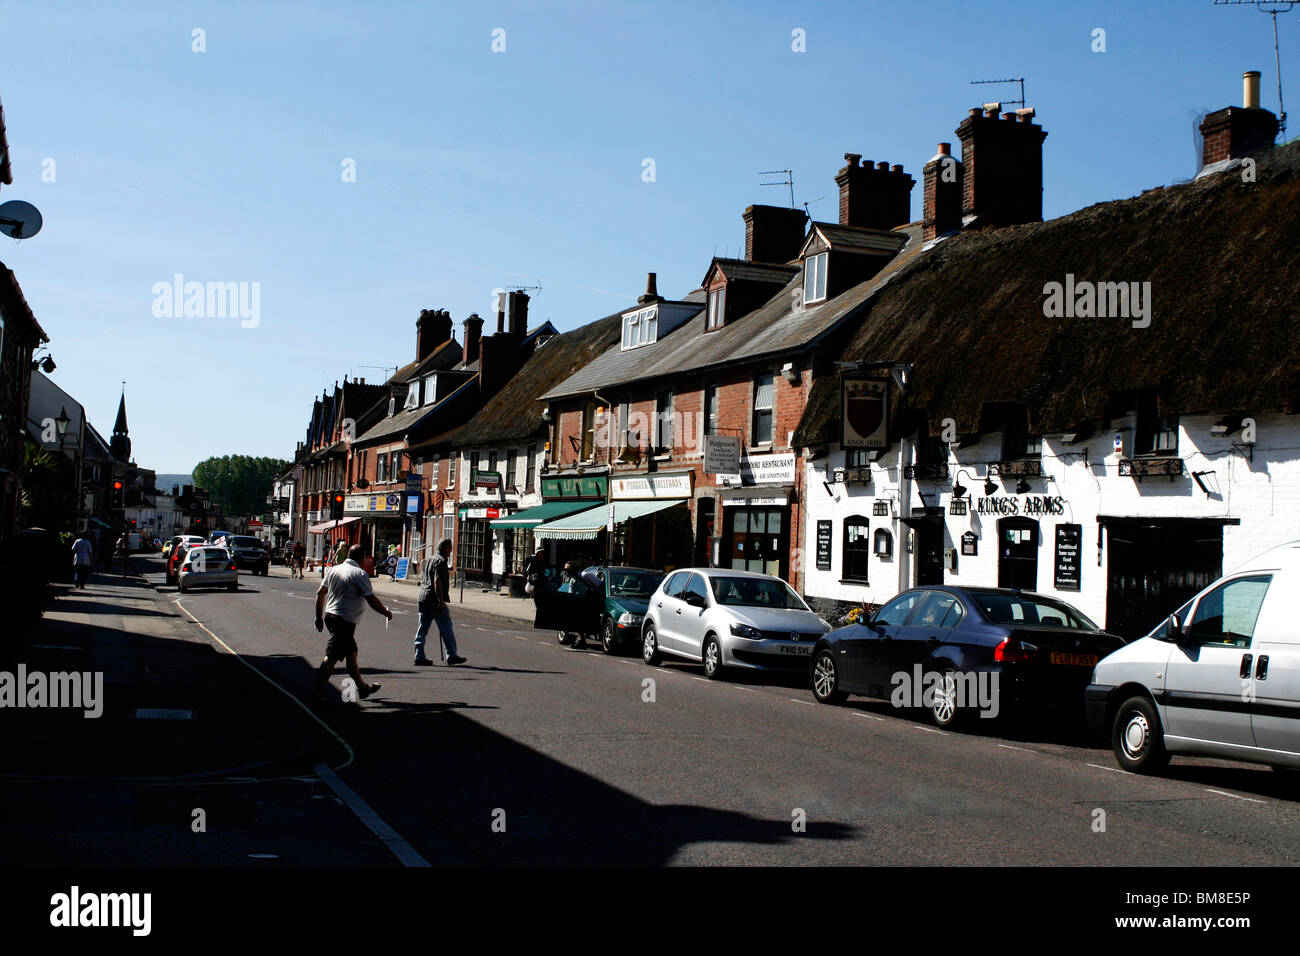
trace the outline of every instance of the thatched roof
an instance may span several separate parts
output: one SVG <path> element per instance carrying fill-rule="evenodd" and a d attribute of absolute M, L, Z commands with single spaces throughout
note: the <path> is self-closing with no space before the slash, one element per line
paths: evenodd
<path fill-rule="evenodd" d="M 908 400 L 938 434 L 943 417 L 955 419 L 959 433 L 977 433 L 985 405 L 1012 403 L 1026 405 L 1033 433 L 1058 433 L 1107 418 L 1133 390 L 1155 391 L 1161 415 L 1275 410 L 1293 414 L 1300 406 L 1300 333 L 1295 309 L 1300 302 L 1300 272 L 1291 259 L 1300 244 L 1300 142 L 1261 154 L 1252 183 L 1237 169 L 1184 184 L 1151 190 L 1136 198 L 1099 204 L 1053 221 L 953 236 L 916 257 L 873 297 L 861 325 L 845 349 L 845 359 L 913 363 L 916 369 Z M 1136 328 L 1125 318 L 1046 318 L 1044 285 L 1065 282 L 1069 273 L 1075 281 L 1151 283 L 1150 327 Z M 811 447 L 838 440 L 839 378 L 833 374 L 816 381 L 793 441 Z"/>
<path fill-rule="evenodd" d="M 574 330 L 551 337 L 535 351 L 524 365 L 468 422 L 425 443 L 425 447 L 462 446 L 545 437 L 546 425 L 541 417 L 542 406 L 538 401 L 541 395 L 621 340 L 621 312 L 603 318 Z"/>

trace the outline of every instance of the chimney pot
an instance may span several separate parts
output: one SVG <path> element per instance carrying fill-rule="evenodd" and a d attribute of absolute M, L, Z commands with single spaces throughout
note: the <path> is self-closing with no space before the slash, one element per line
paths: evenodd
<path fill-rule="evenodd" d="M 897 173 L 903 173 L 903 166 L 900 164 L 895 164 L 890 167 L 892 172 Z"/>
<path fill-rule="evenodd" d="M 945 156 L 951 155 L 951 144 L 946 142 L 942 142 L 937 144 L 938 155 Z"/>
<path fill-rule="evenodd" d="M 989 118 L 997 118 L 999 113 L 1000 105 L 998 106 L 991 107 L 985 110 L 984 115 Z"/>
<path fill-rule="evenodd" d="M 884 171 L 888 170 L 890 164 L 886 161 L 881 161 L 876 164 L 877 170 Z"/>
<path fill-rule="evenodd" d="M 529 296 L 521 290 L 509 292 L 507 305 L 508 313 L 506 324 L 508 332 L 521 338 L 527 334 L 527 321 Z"/>
<path fill-rule="evenodd" d="M 981 108 L 970 108 L 969 112 L 969 116 L 974 117 L 981 115 Z"/>
<path fill-rule="evenodd" d="M 463 321 L 464 337 L 462 361 L 467 365 L 479 359 L 480 353 L 481 336 L 483 321 L 477 314 L 473 313 Z"/>
<path fill-rule="evenodd" d="M 867 161 L 860 167 L 847 166 L 835 176 L 840 190 L 839 224 L 879 229 L 891 229 L 910 221 L 910 192 L 915 183 L 904 171 L 901 165 L 892 166 L 886 161 Z"/>
<path fill-rule="evenodd" d="M 1259 71 L 1245 71 L 1243 75 L 1243 107 L 1248 108 L 1259 108 L 1260 102 L 1259 98 L 1260 90 L 1259 83 L 1261 75 Z"/>
<path fill-rule="evenodd" d="M 1006 112 L 1002 114 L 1002 119 L 1006 121 L 1014 121 L 1016 118 L 1016 114 L 1013 112 Z"/>
<path fill-rule="evenodd" d="M 861 154 L 845 153 L 844 157 L 850 167 L 854 167 L 858 166 L 862 158 Z"/>

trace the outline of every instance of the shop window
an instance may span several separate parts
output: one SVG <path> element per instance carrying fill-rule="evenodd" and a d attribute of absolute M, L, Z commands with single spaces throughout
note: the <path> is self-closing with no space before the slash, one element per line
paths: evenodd
<path fill-rule="evenodd" d="M 521 573 L 526 562 L 532 553 L 532 529 L 508 529 L 506 539 L 506 563 L 505 574 L 516 574 Z"/>
<path fill-rule="evenodd" d="M 1154 393 L 1145 393 L 1138 399 L 1135 435 L 1135 454 L 1140 455 L 1176 455 L 1178 450 L 1178 434 L 1179 420 L 1177 415 L 1161 416 L 1157 414 L 1157 401 Z"/>
<path fill-rule="evenodd" d="M 844 525 L 844 539 L 842 555 L 842 576 L 844 580 L 867 583 L 868 579 L 868 565 L 871 551 L 867 518 L 854 514 L 846 519 Z"/>
<path fill-rule="evenodd" d="M 486 559 L 488 534 L 488 521 L 478 519 L 463 519 L 461 523 L 461 535 L 455 563 L 463 573 L 481 575 L 486 573 L 487 569 Z"/>
<path fill-rule="evenodd" d="M 772 444 L 773 436 L 774 376 L 770 373 L 765 373 L 758 376 L 754 383 L 754 399 L 752 423 L 751 444 L 755 446 Z"/>

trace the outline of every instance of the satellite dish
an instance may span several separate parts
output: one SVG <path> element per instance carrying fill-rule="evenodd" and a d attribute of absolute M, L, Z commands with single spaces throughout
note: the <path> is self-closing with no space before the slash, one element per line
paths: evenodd
<path fill-rule="evenodd" d="M 39 210 L 30 203 L 19 200 L 13 200 L 0 204 L 0 233 L 19 240 L 35 236 L 42 228 L 43 220 Z"/>

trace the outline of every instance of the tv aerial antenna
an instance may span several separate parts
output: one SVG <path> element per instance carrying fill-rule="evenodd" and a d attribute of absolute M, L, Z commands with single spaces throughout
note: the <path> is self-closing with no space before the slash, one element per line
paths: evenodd
<path fill-rule="evenodd" d="M 760 182 L 760 186 L 788 186 L 790 194 L 790 208 L 797 208 L 794 199 L 792 170 L 788 169 L 759 171 L 759 175 L 765 176 L 768 175 L 785 174 L 785 178 L 781 180 L 768 182 Z"/>
<path fill-rule="evenodd" d="M 1277 18 L 1279 13 L 1288 13 L 1295 5 L 1294 0 L 1214 0 L 1214 5 L 1249 5 L 1263 13 L 1270 14 L 1272 18 L 1275 50 L 1275 64 L 1277 71 L 1279 106 L 1279 133 L 1285 133 L 1286 127 L 1286 112 L 1284 107 L 1282 89 L 1282 79 L 1280 69 L 1280 56 L 1278 39 Z"/>
<path fill-rule="evenodd" d="M 542 291 L 542 285 L 539 283 L 535 285 L 507 284 L 502 284 L 494 287 L 495 291 L 504 292 L 538 292 Z"/>
<path fill-rule="evenodd" d="M 970 85 L 990 85 L 1019 84 L 1020 99 L 1016 100 L 1004 100 L 1003 103 L 1012 104 L 1018 104 L 1022 107 L 1026 106 L 1024 91 L 1025 77 L 1018 78 L 996 79 L 986 80 L 970 81 Z"/>

